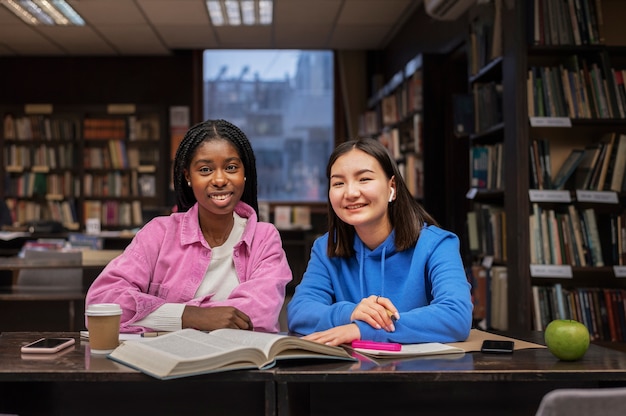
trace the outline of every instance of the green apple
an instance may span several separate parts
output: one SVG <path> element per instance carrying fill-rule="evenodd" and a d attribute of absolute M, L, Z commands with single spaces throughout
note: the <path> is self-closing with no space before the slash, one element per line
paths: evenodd
<path fill-rule="evenodd" d="M 583 357 L 589 347 L 590 341 L 590 337 L 589 332 L 585 325 L 575 320 L 558 319 L 550 322 L 545 329 L 544 339 L 549 350 L 553 355 L 562 360 L 567 361 L 574 361 Z"/>

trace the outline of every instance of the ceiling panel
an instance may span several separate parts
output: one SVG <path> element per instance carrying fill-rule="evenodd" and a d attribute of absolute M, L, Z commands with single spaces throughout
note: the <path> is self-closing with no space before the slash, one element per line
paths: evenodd
<path fill-rule="evenodd" d="M 173 50 L 214 48 L 257 49 L 326 49 L 330 48 L 363 50 L 384 48 L 405 18 L 422 5 L 422 0 L 274 0 L 274 24 L 270 27 L 212 27 L 204 0 L 67 0 L 86 20 L 86 27 L 78 28 L 44 27 L 30 27 L 4 8 L 0 6 L 0 56 L 41 55 L 167 55 Z"/>

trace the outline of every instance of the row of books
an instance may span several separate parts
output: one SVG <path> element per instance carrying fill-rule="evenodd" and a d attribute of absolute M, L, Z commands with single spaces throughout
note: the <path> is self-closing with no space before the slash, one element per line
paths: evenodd
<path fill-rule="evenodd" d="M 124 139 L 128 137 L 127 130 L 127 122 L 126 118 L 85 118 L 83 122 L 83 137 L 87 140 L 97 139 L 114 140 Z"/>
<path fill-rule="evenodd" d="M 65 228 L 73 230 L 79 228 L 79 221 L 75 205 L 75 201 L 73 200 L 56 201 L 48 200 L 47 205 L 48 214 L 45 218 L 60 222 Z"/>
<path fill-rule="evenodd" d="M 11 176 L 6 179 L 7 186 L 5 191 L 6 195 L 9 195 L 23 197 L 44 196 L 47 192 L 47 175 L 43 173 L 25 172 L 17 176 Z"/>
<path fill-rule="evenodd" d="M 605 53 L 598 53 L 595 58 L 581 57 L 573 55 L 568 58 L 566 63 L 555 66 L 534 66 L 529 69 L 527 84 L 529 117 L 568 117 L 573 119 L 598 118 L 618 118 L 622 119 L 626 117 L 626 90 L 624 84 L 626 71 L 611 68 Z"/>
<path fill-rule="evenodd" d="M 5 140 L 57 140 L 74 141 L 81 137 L 80 124 L 80 118 L 63 118 L 40 115 L 30 115 L 15 117 L 11 114 L 6 114 L 3 121 L 3 132 Z M 161 134 L 159 121 L 157 117 L 138 117 L 133 115 L 126 118 L 86 118 L 83 123 L 83 139 L 114 139 L 145 140 L 159 140 Z"/>
<path fill-rule="evenodd" d="M 488 63 L 498 57 L 502 56 L 502 21 L 501 16 L 502 4 L 502 0 L 494 0 L 481 9 L 477 17 L 470 23 L 469 30 L 468 55 L 468 64 L 471 76 L 477 74 L 481 68 L 485 67 Z"/>
<path fill-rule="evenodd" d="M 598 44 L 603 42 L 603 25 L 602 4 L 600 0 L 534 0 L 530 2 L 532 9 L 531 15 L 532 19 L 532 43 L 539 45 L 583 45 Z"/>
<path fill-rule="evenodd" d="M 34 218 L 42 220 L 51 220 L 60 222 L 68 229 L 78 229 L 78 220 L 75 207 L 73 200 L 66 200 L 62 201 L 48 200 L 43 204 L 38 203 L 31 201 L 9 197 L 5 199 L 12 217 L 13 223 L 22 224 L 32 220 Z"/>
<path fill-rule="evenodd" d="M 603 341 L 622 342 L 626 341 L 626 290 L 614 288 L 564 288 L 560 283 L 549 286 L 532 285 L 534 330 L 543 330 L 549 322 L 555 319 L 572 319 L 583 323 L 589 331 L 591 340 Z"/>
<path fill-rule="evenodd" d="M 154 197 L 156 194 L 156 179 L 154 175 L 145 173 L 141 174 L 134 170 L 129 172 L 121 172 L 117 171 L 104 174 L 94 174 L 88 173 L 83 176 L 83 195 L 86 197 L 140 197 Z"/>
<path fill-rule="evenodd" d="M 56 146 L 42 144 L 34 148 L 30 146 L 12 144 L 4 148 L 4 162 L 6 167 L 10 166 L 19 169 L 29 168 L 32 166 L 45 166 L 49 169 L 66 169 L 75 167 L 74 154 L 75 144 L 62 143 Z"/>
<path fill-rule="evenodd" d="M 71 169 L 77 167 L 74 158 L 76 145 L 70 144 L 63 144 L 56 146 L 44 144 L 35 147 L 13 144 L 5 147 L 4 162 L 8 170 L 19 172 L 34 167 L 40 167 L 44 170 L 57 169 Z M 125 142 L 121 140 L 110 140 L 107 147 L 88 147 L 84 149 L 85 161 L 85 168 L 123 169 L 156 164 L 159 159 L 159 148 L 147 146 L 135 147 L 127 150 Z"/>
<path fill-rule="evenodd" d="M 533 212 L 530 216 L 529 223 L 530 233 L 530 252 L 532 264 L 544 264 L 584 266 L 626 265 L 626 212 L 616 213 L 600 213 L 591 208 L 577 209 L 574 205 L 568 204 L 564 211 L 559 211 L 549 208 L 542 208 L 538 203 L 533 203 Z"/>
<path fill-rule="evenodd" d="M 416 69 L 409 74 L 405 75 L 401 72 L 396 75 L 395 79 L 391 81 L 387 87 L 382 90 L 386 93 L 380 97 L 378 102 L 373 104 L 371 109 L 359 115 L 359 134 L 363 136 L 369 136 L 378 134 L 386 127 L 392 126 L 406 119 L 415 113 L 422 111 L 423 102 L 423 89 L 422 70 Z M 386 91 L 392 87 L 390 91 Z"/>
<path fill-rule="evenodd" d="M 475 203 L 472 210 L 470 210 L 466 213 L 468 244 L 470 252 L 476 255 L 488 255 L 498 262 L 507 262 L 506 235 L 506 212 L 502 206 L 487 204 Z"/>
<path fill-rule="evenodd" d="M 95 218 L 99 218 L 102 226 L 113 226 L 134 227 L 143 225 L 143 218 L 141 202 L 137 200 L 131 202 L 113 201 L 87 200 L 83 202 L 83 211 L 84 219 Z"/>
<path fill-rule="evenodd" d="M 160 123 L 158 117 L 138 117 L 133 115 L 128 117 L 128 139 L 132 141 L 135 140 L 152 140 L 156 141 L 160 140 L 161 134 Z"/>
<path fill-rule="evenodd" d="M 19 117 L 15 117 L 10 114 L 6 114 L 3 121 L 3 132 L 5 140 L 64 140 L 75 141 L 80 135 L 80 125 L 78 119 L 70 118 L 53 118 L 41 115 L 31 115 Z"/>
<path fill-rule="evenodd" d="M 423 154 L 424 146 L 422 115 L 417 113 L 412 116 L 411 120 L 409 120 L 400 127 L 386 128 L 373 136 L 385 146 L 390 154 L 394 159 L 398 160 L 408 153 Z"/>
<path fill-rule="evenodd" d="M 125 142 L 121 140 L 109 140 L 106 147 L 99 146 L 87 147 L 83 150 L 84 160 L 83 164 L 86 169 L 125 169 L 129 168 L 129 164 Z"/>
<path fill-rule="evenodd" d="M 407 153 L 404 158 L 398 163 L 398 167 L 412 196 L 417 199 L 424 199 L 424 169 L 423 156 L 413 153 Z"/>
<path fill-rule="evenodd" d="M 575 148 L 571 149 L 566 159 L 553 177 L 552 173 L 549 141 L 544 139 L 533 139 L 530 148 L 531 178 L 531 186 L 535 189 L 555 189 L 609 191 L 621 192 L 626 191 L 626 134 L 609 133 L 602 137 L 599 141 L 584 148 Z"/>
<path fill-rule="evenodd" d="M 503 188 L 504 180 L 503 153 L 503 144 L 502 142 L 491 145 L 477 145 L 472 147 L 470 151 L 470 185 L 472 188 L 483 189 L 498 190 Z"/>
<path fill-rule="evenodd" d="M 99 146 L 87 147 L 83 149 L 83 166 L 87 169 L 134 169 L 142 171 L 153 171 L 156 165 L 159 161 L 159 149 L 151 146 L 132 147 L 127 149 L 126 143 L 121 140 L 108 140 L 106 146 Z"/>
<path fill-rule="evenodd" d="M 508 282 L 508 276 L 507 267 L 496 265 L 489 267 L 479 264 L 475 264 L 468 268 L 468 280 L 471 285 L 472 297 L 474 306 L 473 311 L 473 318 L 475 325 L 485 330 L 491 329 L 502 330 L 508 330 L 508 302 L 507 298 Z"/>
<path fill-rule="evenodd" d="M 474 114 L 474 133 L 480 134 L 497 125 L 503 121 L 502 110 L 502 84 L 499 82 L 492 82 L 480 83 L 478 82 L 473 84 Z"/>

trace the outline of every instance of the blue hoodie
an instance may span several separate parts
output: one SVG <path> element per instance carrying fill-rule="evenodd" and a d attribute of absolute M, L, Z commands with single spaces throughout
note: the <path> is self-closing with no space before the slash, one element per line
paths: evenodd
<path fill-rule="evenodd" d="M 468 337 L 472 322 L 472 305 L 470 289 L 459 252 L 459 242 L 456 235 L 435 226 L 425 226 L 422 231 L 416 245 L 404 251 L 395 251 L 395 232 L 391 233 L 383 243 L 373 250 L 368 249 L 356 234 L 354 245 L 356 255 L 349 258 L 331 257 L 326 256 L 328 233 L 317 239 L 313 246 L 309 263 L 301 283 L 297 287 L 293 298 L 288 305 L 287 313 L 289 330 L 304 335 L 351 323 L 350 317 L 355 307 L 362 299 L 372 295 L 379 295 L 390 299 L 399 311 L 400 319 L 395 322 L 395 332 L 374 328 L 362 321 L 354 321 L 360 329 L 361 339 L 379 341 L 407 343 L 463 341 Z"/>

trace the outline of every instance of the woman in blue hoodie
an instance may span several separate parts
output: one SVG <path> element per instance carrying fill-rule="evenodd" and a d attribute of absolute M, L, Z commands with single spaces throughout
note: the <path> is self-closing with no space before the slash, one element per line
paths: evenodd
<path fill-rule="evenodd" d="M 470 290 L 460 255 L 457 236 L 438 227 L 436 222 L 411 195 L 397 167 L 384 146 L 374 139 L 359 139 L 340 144 L 331 155 L 327 167 L 329 183 L 329 232 L 315 241 L 307 269 L 287 309 L 289 331 L 304 335 L 306 339 L 330 345 L 337 345 L 359 339 L 402 343 L 447 342 L 463 341 L 468 337 L 472 321 L 472 306 Z"/>

